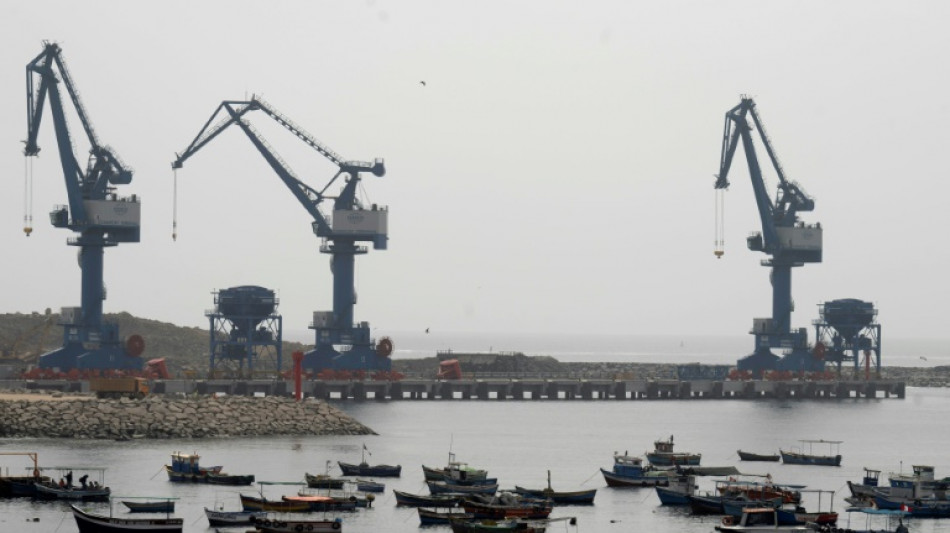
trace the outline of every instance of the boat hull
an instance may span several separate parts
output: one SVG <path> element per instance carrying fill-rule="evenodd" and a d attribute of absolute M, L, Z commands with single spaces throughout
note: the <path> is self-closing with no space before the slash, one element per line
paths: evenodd
<path fill-rule="evenodd" d="M 263 519 L 267 516 L 265 512 L 241 511 L 216 511 L 208 508 L 204 508 L 210 526 L 248 525 L 252 523 L 252 519 Z"/>
<path fill-rule="evenodd" d="M 673 489 L 666 487 L 658 487 L 655 488 L 658 497 L 662 505 L 684 506 L 689 504 L 689 494 Z"/>
<path fill-rule="evenodd" d="M 392 490 L 398 506 L 421 507 L 455 507 L 459 505 L 463 499 L 462 496 L 436 495 L 432 496 L 412 494 L 396 490 Z"/>
<path fill-rule="evenodd" d="M 666 486 L 669 482 L 668 477 L 664 476 L 621 476 L 602 468 L 601 470 L 606 482 L 609 487 L 647 487 Z"/>
<path fill-rule="evenodd" d="M 263 520 L 255 520 L 254 525 L 255 529 L 264 533 L 297 533 L 301 532 L 312 533 L 334 533 L 342 531 L 342 522 L 335 520 L 275 520 L 265 519 Z"/>
<path fill-rule="evenodd" d="M 174 501 L 168 500 L 170 501 L 146 502 L 121 501 L 128 508 L 130 512 L 157 513 L 170 513 L 174 512 L 175 505 Z"/>
<path fill-rule="evenodd" d="M 826 456 L 805 454 L 780 450 L 781 459 L 784 464 L 808 465 L 827 466 L 840 466 L 842 455 Z"/>
<path fill-rule="evenodd" d="M 446 509 L 420 507 L 417 510 L 420 521 L 420 525 L 445 525 L 450 524 L 451 520 L 474 520 L 474 514 L 468 513 L 461 509 L 450 508 Z"/>
<path fill-rule="evenodd" d="M 737 452 L 739 456 L 741 461 L 775 462 L 778 462 L 781 458 L 779 454 L 759 454 L 738 450 Z"/>
<path fill-rule="evenodd" d="M 34 486 L 35 494 L 35 498 L 53 500 L 55 499 L 77 501 L 97 501 L 102 502 L 109 501 L 111 491 L 108 487 L 98 488 L 84 488 L 79 487 L 65 488 L 56 487 L 40 484 Z"/>
<path fill-rule="evenodd" d="M 514 492 L 520 495 L 551 500 L 555 505 L 582 505 L 593 504 L 596 495 L 597 489 L 578 491 L 563 492 L 546 489 L 532 489 L 516 486 Z"/>
<path fill-rule="evenodd" d="M 345 462 L 337 462 L 344 476 L 390 477 L 401 477 L 401 465 L 369 465 L 365 463 L 357 464 L 343 463 Z"/>
<path fill-rule="evenodd" d="M 183 533 L 183 518 L 152 518 L 134 519 L 109 517 L 88 513 L 73 505 L 72 510 L 80 533 Z"/>

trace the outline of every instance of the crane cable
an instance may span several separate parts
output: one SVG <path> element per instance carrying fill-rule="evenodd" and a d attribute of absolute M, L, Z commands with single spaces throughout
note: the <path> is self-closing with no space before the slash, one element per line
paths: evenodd
<path fill-rule="evenodd" d="M 32 214 L 33 192 L 33 166 L 30 156 L 25 156 L 24 161 L 24 224 L 23 231 L 28 238 L 32 232 Z"/>
<path fill-rule="evenodd" d="M 714 254 L 717 258 L 721 258 L 724 254 L 724 197 L 725 189 L 716 189 L 715 192 L 715 231 Z"/>
<path fill-rule="evenodd" d="M 172 223 L 173 228 L 172 235 L 173 241 L 177 241 L 177 169 L 173 169 L 173 225 Z"/>

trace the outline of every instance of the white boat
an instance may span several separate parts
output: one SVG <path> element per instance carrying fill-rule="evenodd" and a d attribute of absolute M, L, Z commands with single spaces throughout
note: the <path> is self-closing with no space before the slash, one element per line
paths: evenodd
<path fill-rule="evenodd" d="M 715 527 L 716 531 L 726 532 L 749 533 L 763 532 L 782 533 L 802 533 L 815 531 L 810 527 L 802 525 L 779 525 L 777 512 L 774 508 L 762 507 L 743 508 L 741 517 L 737 520 L 731 516 L 722 517 L 721 525 Z"/>
<path fill-rule="evenodd" d="M 80 533 L 183 533 L 183 518 L 120 518 L 89 513 L 80 509 L 74 505 L 70 505 Z"/>
<path fill-rule="evenodd" d="M 266 517 L 266 513 L 261 511 L 224 511 L 223 509 L 215 510 L 205 507 L 204 509 L 210 526 L 250 525 L 256 519 L 262 520 Z"/>

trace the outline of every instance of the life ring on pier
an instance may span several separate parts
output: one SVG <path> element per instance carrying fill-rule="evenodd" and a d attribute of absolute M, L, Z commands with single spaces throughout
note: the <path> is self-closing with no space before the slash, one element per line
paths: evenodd
<path fill-rule="evenodd" d="M 388 357 L 392 354 L 393 350 L 393 344 L 392 340 L 388 337 L 384 337 L 376 344 L 376 354 L 381 357 Z"/>
<path fill-rule="evenodd" d="M 302 524 L 297 524 L 294 529 L 298 533 L 303 531 L 304 528 Z"/>
<path fill-rule="evenodd" d="M 722 524 L 728 526 L 734 525 L 734 518 L 731 516 L 726 516 L 722 518 Z"/>
<path fill-rule="evenodd" d="M 332 529 L 337 530 L 338 530 L 342 527 L 341 526 L 340 522 L 336 521 L 334 521 L 332 525 Z"/>
<path fill-rule="evenodd" d="M 308 532 L 312 532 L 313 530 L 313 524 L 308 524 L 306 529 L 307 529 Z"/>
<path fill-rule="evenodd" d="M 271 522 L 269 519 L 265 519 L 262 524 L 263 527 L 267 528 L 271 526 Z"/>

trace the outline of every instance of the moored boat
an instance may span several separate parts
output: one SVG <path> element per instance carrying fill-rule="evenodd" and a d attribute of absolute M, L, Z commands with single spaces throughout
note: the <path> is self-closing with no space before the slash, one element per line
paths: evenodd
<path fill-rule="evenodd" d="M 546 529 L 546 523 L 514 519 L 498 521 L 499 520 L 467 520 L 451 519 L 450 526 L 453 533 L 481 533 L 504 532 L 535 533 L 545 533 Z"/>
<path fill-rule="evenodd" d="M 72 511 L 80 533 L 183 533 L 183 518 L 120 518 L 89 513 L 71 504 Z"/>
<path fill-rule="evenodd" d="M 460 494 L 494 494 L 498 488 L 498 483 L 491 484 L 461 485 L 451 483 L 444 481 L 427 481 L 426 483 L 432 495 L 449 493 Z"/>
<path fill-rule="evenodd" d="M 343 476 L 359 476 L 382 477 L 400 477 L 401 473 L 401 465 L 389 465 L 385 464 L 369 465 L 364 458 L 369 449 L 363 443 L 361 461 L 359 464 L 354 464 L 337 461 Z"/>
<path fill-rule="evenodd" d="M 311 508 L 309 503 L 300 501 L 295 502 L 280 500 L 275 501 L 266 499 L 267 498 L 240 494 L 240 499 L 243 511 L 266 512 L 310 512 Z"/>
<path fill-rule="evenodd" d="M 641 458 L 626 454 L 621 455 L 615 453 L 613 467 L 611 471 L 601 468 L 601 472 L 609 487 L 648 487 L 668 485 L 668 471 L 660 471 L 648 466 L 643 466 Z"/>
<path fill-rule="evenodd" d="M 339 478 L 335 478 L 327 475 L 317 475 L 306 473 L 305 474 L 306 485 L 310 488 L 339 489 L 343 489 L 347 480 Z"/>
<path fill-rule="evenodd" d="M 172 499 L 160 499 L 162 500 L 135 502 L 137 501 L 120 500 L 128 508 L 129 512 L 154 513 L 173 513 L 175 509 L 175 501 Z"/>
<path fill-rule="evenodd" d="M 205 481 L 210 484 L 229 485 L 237 486 L 246 485 L 252 485 L 255 481 L 255 475 L 238 475 L 219 472 L 208 472 L 205 477 Z"/>
<path fill-rule="evenodd" d="M 171 465 L 164 465 L 170 482 L 195 482 L 204 481 L 206 476 L 209 472 L 216 473 L 220 473 L 223 467 L 222 466 L 200 467 L 200 456 L 196 454 L 183 454 L 175 451 L 171 456 Z"/>
<path fill-rule="evenodd" d="M 418 495 L 396 490 L 393 490 L 397 505 L 402 506 L 418 507 L 422 506 L 427 507 L 456 507 L 463 501 L 463 495 L 452 494 L 434 495 Z"/>
<path fill-rule="evenodd" d="M 266 512 L 258 511 L 225 511 L 222 509 L 213 510 L 206 507 L 204 509 L 210 526 L 225 526 L 248 525 L 255 519 L 263 519 L 267 516 Z"/>
<path fill-rule="evenodd" d="M 554 491 L 551 485 L 551 474 L 549 469 L 547 475 L 547 487 L 543 489 L 532 489 L 521 487 L 516 485 L 514 492 L 520 495 L 551 500 L 556 505 L 583 504 L 592 504 L 596 495 L 596 489 L 572 491 Z"/>
<path fill-rule="evenodd" d="M 420 521 L 420 525 L 442 525 L 449 524 L 453 519 L 458 520 L 475 520 L 474 514 L 465 512 L 463 509 L 453 508 L 436 508 L 418 507 L 417 510 Z"/>
<path fill-rule="evenodd" d="M 737 450 L 740 460 L 745 461 L 774 462 L 778 462 L 781 458 L 779 454 L 759 454 L 750 452 L 746 452 L 741 450 Z"/>
<path fill-rule="evenodd" d="M 658 440 L 654 442 L 654 450 L 645 454 L 647 459 L 651 465 L 664 467 L 675 466 L 698 466 L 701 461 L 701 454 L 697 454 L 682 452 L 674 452 L 673 436 L 672 435 L 666 440 Z"/>
<path fill-rule="evenodd" d="M 355 483 L 358 491 L 365 492 L 376 493 L 380 493 L 385 491 L 385 484 L 371 480 L 367 480 L 357 479 Z"/>
<path fill-rule="evenodd" d="M 843 441 L 831 441 L 820 439 L 818 440 L 801 440 L 802 446 L 799 451 L 792 450 L 788 451 L 779 449 L 783 464 L 830 466 L 840 466 L 842 457 L 837 451 Z M 814 444 L 829 444 L 831 452 L 826 455 L 812 453 Z M 809 451 L 805 453 L 805 445 L 808 445 Z"/>
<path fill-rule="evenodd" d="M 781 525 L 778 521 L 776 509 L 765 507 L 751 507 L 743 510 L 741 517 L 737 520 L 732 516 L 726 516 L 722 518 L 721 525 L 716 526 L 715 529 L 722 532 L 750 533 L 761 532 L 784 533 L 801 533 L 813 531 L 811 527 L 800 525 Z"/>
<path fill-rule="evenodd" d="M 287 520 L 266 518 L 262 520 L 254 520 L 253 525 L 257 531 L 265 533 L 336 533 L 342 531 L 342 520 L 338 518 L 334 520 Z"/>
<path fill-rule="evenodd" d="M 541 489 L 532 489 L 521 487 L 516 485 L 514 492 L 526 496 L 551 500 L 555 505 L 580 505 L 593 504 L 596 495 L 597 489 L 582 490 L 574 491 L 554 491 L 549 488 Z"/>
<path fill-rule="evenodd" d="M 297 503 L 303 503 L 308 505 L 308 511 L 313 512 L 342 511 L 352 511 L 356 509 L 357 505 L 356 499 L 344 499 L 318 495 L 298 495 L 282 496 L 282 500 L 286 502 Z"/>
<path fill-rule="evenodd" d="M 465 512 L 474 514 L 476 519 L 491 519 L 524 518 L 536 519 L 547 518 L 552 510 L 552 504 L 546 500 L 533 500 L 526 501 L 518 499 L 506 498 L 492 499 L 489 503 L 465 498 L 461 505 Z"/>

